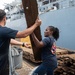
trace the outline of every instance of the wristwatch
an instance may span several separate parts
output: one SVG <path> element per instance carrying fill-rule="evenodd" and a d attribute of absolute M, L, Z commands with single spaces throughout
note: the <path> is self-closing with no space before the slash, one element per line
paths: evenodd
<path fill-rule="evenodd" d="M 22 47 L 24 47 L 25 46 L 23 42 Z"/>

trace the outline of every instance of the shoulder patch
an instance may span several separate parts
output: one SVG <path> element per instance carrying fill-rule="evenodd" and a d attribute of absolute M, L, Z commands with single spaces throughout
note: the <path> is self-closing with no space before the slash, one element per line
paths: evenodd
<path fill-rule="evenodd" d="M 56 46 L 55 41 L 52 46 L 51 51 L 52 54 L 56 54 Z"/>

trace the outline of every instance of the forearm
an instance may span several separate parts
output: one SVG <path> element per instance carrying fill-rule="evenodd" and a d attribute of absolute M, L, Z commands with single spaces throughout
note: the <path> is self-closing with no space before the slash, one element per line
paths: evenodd
<path fill-rule="evenodd" d="M 29 35 L 34 31 L 37 26 L 35 23 L 34 25 L 27 29 L 26 29 L 23 31 L 18 32 L 16 37 L 21 38 L 27 37 Z"/>
<path fill-rule="evenodd" d="M 31 35 L 33 39 L 34 43 L 36 46 L 36 47 L 40 47 L 40 42 L 37 38 L 33 32 L 32 35 Z"/>
<path fill-rule="evenodd" d="M 20 42 L 13 39 L 11 39 L 10 44 L 15 45 L 17 45 L 22 46 L 23 42 Z"/>

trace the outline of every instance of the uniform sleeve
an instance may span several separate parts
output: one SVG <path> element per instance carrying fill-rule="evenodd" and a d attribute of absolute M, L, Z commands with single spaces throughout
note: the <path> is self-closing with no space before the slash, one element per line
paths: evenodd
<path fill-rule="evenodd" d="M 44 46 L 48 46 L 46 45 L 50 44 L 51 41 L 50 38 L 47 37 L 42 40 L 42 41 L 44 44 Z"/>
<path fill-rule="evenodd" d="M 15 38 L 18 31 L 16 30 L 10 29 L 12 28 L 2 27 L 2 31 L 1 34 L 2 32 L 1 36 L 4 38 L 13 38 L 14 39 Z"/>

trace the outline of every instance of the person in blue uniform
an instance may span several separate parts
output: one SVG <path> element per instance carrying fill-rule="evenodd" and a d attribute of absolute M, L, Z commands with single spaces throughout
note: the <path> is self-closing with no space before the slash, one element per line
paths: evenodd
<path fill-rule="evenodd" d="M 9 75 L 9 72 L 7 70 L 8 66 L 7 68 L 8 64 L 8 56 L 9 48 L 9 44 L 20 45 L 21 47 L 21 45 L 25 47 L 28 47 L 28 44 L 21 42 L 15 40 L 15 38 L 24 38 L 32 33 L 35 29 L 37 27 L 41 25 L 41 20 L 37 18 L 37 19 L 33 25 L 29 28 L 22 31 L 14 30 L 10 28 L 6 27 L 5 28 L 6 20 L 6 14 L 4 10 L 0 9 L 0 75 Z"/>
<path fill-rule="evenodd" d="M 32 75 L 53 75 L 54 71 L 57 67 L 57 63 L 56 50 L 56 43 L 54 43 L 58 40 L 59 36 L 59 29 L 53 26 L 48 26 L 45 31 L 44 34 L 45 38 L 41 41 L 38 40 L 34 33 L 31 34 L 34 42 L 36 46 L 36 47 L 41 48 L 42 52 L 41 53 L 42 62 L 40 66 L 34 71 Z M 56 40 L 56 41 L 55 42 L 55 40 Z"/>

